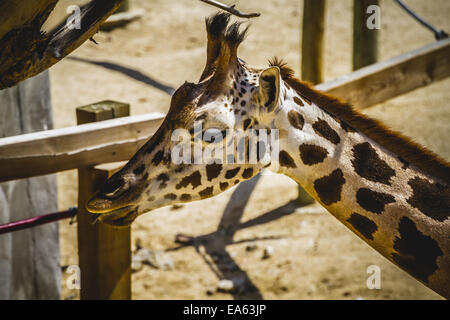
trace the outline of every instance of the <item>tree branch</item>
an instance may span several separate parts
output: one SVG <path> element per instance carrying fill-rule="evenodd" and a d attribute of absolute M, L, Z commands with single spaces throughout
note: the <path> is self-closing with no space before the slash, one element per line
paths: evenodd
<path fill-rule="evenodd" d="M 92 0 L 82 8 L 80 13 L 81 29 L 70 29 L 65 21 L 48 33 L 42 33 L 40 29 L 58 0 L 46 0 L 23 3 L 12 0 L 4 0 L 0 5 L 0 19 L 4 23 L 0 25 L 0 47 L 2 51 L 0 55 L 0 90 L 13 86 L 26 79 L 36 75 L 49 68 L 72 52 L 96 33 L 102 23 L 122 4 L 124 0 Z M 246 18 L 259 17 L 260 13 L 243 13 L 236 9 L 234 5 L 229 6 L 214 0 L 199 0 L 205 3 L 212 5 L 239 17 Z M 17 20 L 19 16 L 23 20 Z M 30 10 L 27 6 L 32 6 Z"/>
<path fill-rule="evenodd" d="M 235 5 L 228 6 L 218 1 L 214 0 L 199 0 L 203 2 L 219 8 L 232 14 L 238 17 L 245 18 L 251 18 L 260 16 L 260 13 L 243 13 L 236 9 L 235 10 Z"/>
<path fill-rule="evenodd" d="M 70 28 L 65 21 L 48 34 L 40 33 L 40 28 L 45 20 L 37 16 L 35 20 L 39 22 L 32 26 L 33 36 L 27 36 L 29 27 L 17 28 L 10 31 L 0 40 L 0 47 L 5 48 L 1 54 L 1 56 L 4 60 L 0 66 L 0 89 L 8 88 L 49 68 L 76 49 L 95 34 L 100 26 L 121 4 L 124 0 L 92 0 L 87 5 L 83 6 L 80 13 L 81 29 Z M 17 52 L 21 53 L 20 59 L 15 58 Z"/>

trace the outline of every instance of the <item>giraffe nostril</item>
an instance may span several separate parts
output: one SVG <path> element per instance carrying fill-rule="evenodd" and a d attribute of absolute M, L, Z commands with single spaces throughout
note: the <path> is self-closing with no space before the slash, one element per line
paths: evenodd
<path fill-rule="evenodd" d="M 121 178 L 115 178 L 113 177 L 107 181 L 102 187 L 99 192 L 99 193 L 107 196 L 109 195 L 113 196 L 120 190 L 121 190 L 125 183 L 124 179 L 120 177 Z"/>

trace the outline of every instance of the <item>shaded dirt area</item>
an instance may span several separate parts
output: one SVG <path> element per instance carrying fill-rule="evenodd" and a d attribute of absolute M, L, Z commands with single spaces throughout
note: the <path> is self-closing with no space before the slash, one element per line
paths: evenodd
<path fill-rule="evenodd" d="M 161 208 L 138 218 L 133 226 L 133 251 L 138 243 L 145 248 L 162 251 L 174 264 L 166 271 L 146 265 L 133 274 L 133 299 L 221 299 L 244 298 L 289 299 L 440 299 L 437 295 L 390 263 L 342 225 L 332 216 L 316 204 L 300 208 L 292 200 L 296 198 L 297 188 L 293 181 L 283 175 L 267 174 L 260 179 L 245 208 L 226 208 L 236 187 L 214 198 L 177 207 Z M 52 95 L 56 128 L 75 125 L 75 107 L 107 99 L 130 102 L 132 114 L 141 114 L 154 111 L 166 112 L 170 102 L 169 92 L 186 81 L 197 81 L 204 65 L 205 55 L 205 41 L 204 18 L 217 10 L 195 0 L 133 0 L 132 7 L 145 9 L 144 18 L 112 32 L 101 32 L 94 37 L 99 44 L 86 43 L 71 55 L 74 59 L 66 59 L 51 69 Z M 450 160 L 449 128 L 450 114 L 450 78 L 365 110 L 367 114 L 379 119 Z M 299 70 L 300 58 L 299 50 L 302 9 L 301 1 L 280 0 L 262 1 L 236 1 L 242 11 L 260 11 L 261 18 L 253 19 L 248 37 L 239 50 L 239 56 L 255 67 L 267 65 L 267 59 L 275 55 L 284 58 L 295 70 Z M 351 71 L 352 0 L 328 1 L 325 50 L 325 79 L 330 80 Z M 384 60 L 434 41 L 433 35 L 414 21 L 390 1 L 382 1 L 380 58 Z M 450 2 L 443 0 L 428 1 L 411 0 L 407 3 L 439 28 L 450 31 Z M 77 264 L 76 226 L 64 221 L 60 223 L 62 266 Z M 76 204 L 77 182 L 76 171 L 58 173 L 59 201 L 60 210 Z M 381 267 L 382 282 L 380 291 L 366 288 L 367 268 L 370 264 Z M 242 289 L 234 293 L 216 292 L 219 279 L 234 279 Z M 196 237 L 190 245 L 182 246 L 174 241 L 178 232 Z M 77 291 L 67 289 L 63 282 L 63 298 L 73 299 L 78 297 Z M 263 258 L 265 249 L 270 251 L 270 257 Z"/>

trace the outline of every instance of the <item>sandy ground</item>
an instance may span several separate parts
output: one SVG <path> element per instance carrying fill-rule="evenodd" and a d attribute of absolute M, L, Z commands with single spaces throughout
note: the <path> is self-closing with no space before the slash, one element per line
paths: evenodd
<path fill-rule="evenodd" d="M 132 228 L 133 251 L 138 241 L 145 248 L 163 251 L 173 262 L 174 267 L 168 271 L 146 266 L 133 274 L 133 299 L 222 299 L 245 298 L 285 299 L 439 299 L 439 296 L 416 281 L 378 254 L 317 204 L 301 208 L 289 201 L 296 198 L 297 186 L 291 179 L 278 175 L 266 175 L 260 180 L 237 224 L 243 223 L 242 228 L 229 238 L 217 228 L 234 188 L 216 197 L 176 208 L 168 207 L 156 210 L 137 219 Z M 101 32 L 95 36 L 98 46 L 89 41 L 73 53 L 73 57 L 118 64 L 141 72 L 161 85 L 176 88 L 185 81 L 197 81 L 204 65 L 205 41 L 204 18 L 217 10 L 196 0 L 131 0 L 133 8 L 145 8 L 145 17 L 113 32 Z M 75 126 L 75 107 L 106 99 L 130 102 L 132 115 L 156 111 L 166 112 L 171 98 L 161 89 L 135 80 L 121 73 L 83 62 L 65 59 L 51 69 L 52 93 L 55 127 Z M 393 128 L 413 138 L 445 158 L 450 159 L 449 128 L 450 114 L 450 78 L 363 111 L 383 121 Z M 279 0 L 263 1 L 236 1 L 242 11 L 260 11 L 262 16 L 254 19 L 247 39 L 240 48 L 239 56 L 254 66 L 265 66 L 268 58 L 276 55 L 285 59 L 295 70 L 300 70 L 300 32 L 303 1 Z M 330 80 L 351 71 L 352 0 L 328 1 L 325 46 L 325 79 Z M 433 35 L 415 22 L 391 1 L 382 1 L 380 58 L 384 60 L 434 41 Z M 450 31 L 450 3 L 445 0 L 426 1 L 410 0 L 408 4 L 437 27 Z M 76 226 L 64 221 L 60 223 L 61 245 L 61 262 L 63 266 L 78 264 Z M 77 193 L 76 171 L 58 173 L 59 205 L 61 209 L 76 205 Z M 222 278 L 233 279 L 244 284 L 244 289 L 233 294 L 216 292 L 217 282 Z M 367 269 L 372 264 L 381 268 L 381 290 L 370 290 L 366 287 Z M 179 246 L 174 240 L 177 233 L 186 233 L 200 238 L 195 246 L 173 249 Z M 76 299 L 79 292 L 67 289 L 63 282 L 63 298 Z M 271 258 L 262 259 L 265 246 L 273 247 Z"/>

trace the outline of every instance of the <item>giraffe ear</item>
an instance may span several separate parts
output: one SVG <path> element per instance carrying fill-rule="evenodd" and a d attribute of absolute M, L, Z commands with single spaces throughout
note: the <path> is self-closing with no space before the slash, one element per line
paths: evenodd
<path fill-rule="evenodd" d="M 259 91 L 260 101 L 263 106 L 269 111 L 273 111 L 278 104 L 280 88 L 280 69 L 276 66 L 272 66 L 261 73 L 259 80 Z"/>

